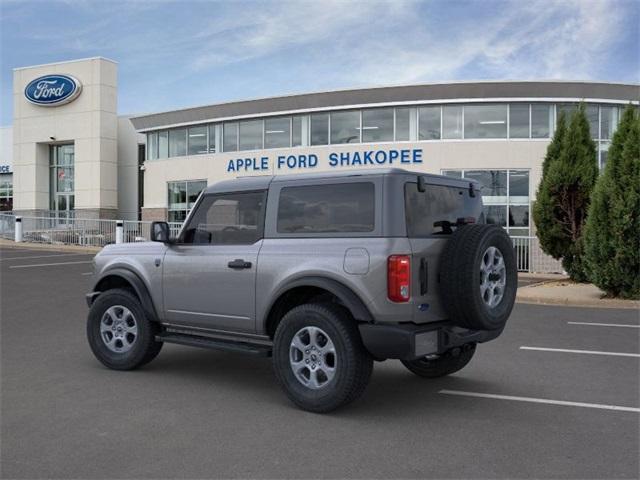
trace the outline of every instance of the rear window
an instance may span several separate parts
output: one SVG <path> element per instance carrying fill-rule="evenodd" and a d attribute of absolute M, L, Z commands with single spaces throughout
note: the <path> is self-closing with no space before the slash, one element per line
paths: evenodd
<path fill-rule="evenodd" d="M 455 224 L 457 219 L 465 216 L 465 210 L 464 199 L 465 189 L 455 187 L 435 185 L 426 185 L 426 192 L 418 192 L 416 183 L 406 183 L 405 188 L 405 210 L 407 233 L 408 237 L 423 237 L 442 233 L 442 228 L 434 227 L 434 223 L 441 221 L 448 221 Z"/>
<path fill-rule="evenodd" d="M 374 183 L 344 183 L 338 184 L 285 187 L 281 189 L 278 208 L 277 229 L 278 233 L 299 233 L 304 234 L 327 233 L 346 233 L 369 232 L 374 231 Z"/>

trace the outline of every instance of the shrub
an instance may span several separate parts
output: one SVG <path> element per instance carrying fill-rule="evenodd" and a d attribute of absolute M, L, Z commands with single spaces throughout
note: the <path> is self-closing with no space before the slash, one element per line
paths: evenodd
<path fill-rule="evenodd" d="M 590 280 L 609 295 L 627 298 L 640 298 L 640 121 L 636 109 L 630 106 L 625 109 L 620 123 L 613 137 L 606 166 L 595 187 L 585 230 L 585 256 L 587 272 Z"/>
<path fill-rule="evenodd" d="M 595 144 L 591 138 L 588 122 L 583 104 L 577 110 L 572 116 L 566 131 L 562 128 L 561 117 L 554 137 L 548 148 L 543 169 L 543 174 L 533 211 L 533 215 L 542 249 L 556 259 L 562 259 L 563 267 L 574 281 L 586 281 L 587 277 L 584 268 L 582 235 L 591 193 L 598 174 Z"/>

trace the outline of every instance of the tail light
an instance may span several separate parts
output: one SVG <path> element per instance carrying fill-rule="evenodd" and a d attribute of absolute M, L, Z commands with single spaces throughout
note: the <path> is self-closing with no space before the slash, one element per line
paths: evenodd
<path fill-rule="evenodd" d="M 394 302 L 407 302 L 410 298 L 410 256 L 406 255 L 393 255 L 388 258 L 388 299 Z"/>

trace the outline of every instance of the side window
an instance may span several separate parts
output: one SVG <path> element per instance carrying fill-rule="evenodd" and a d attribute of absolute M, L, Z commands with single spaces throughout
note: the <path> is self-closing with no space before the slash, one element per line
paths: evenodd
<path fill-rule="evenodd" d="M 345 233 L 370 232 L 374 230 L 374 218 L 375 204 L 374 183 L 347 183 L 327 185 L 317 185 L 282 188 L 278 204 L 277 233 L 299 233 L 304 234 L 327 233 Z"/>
<path fill-rule="evenodd" d="M 192 244 L 236 245 L 243 244 L 252 244 L 263 237 L 264 211 L 266 200 L 266 192 L 249 192 L 247 193 L 215 194 L 205 196 L 199 204 L 184 231 L 181 243 Z"/>

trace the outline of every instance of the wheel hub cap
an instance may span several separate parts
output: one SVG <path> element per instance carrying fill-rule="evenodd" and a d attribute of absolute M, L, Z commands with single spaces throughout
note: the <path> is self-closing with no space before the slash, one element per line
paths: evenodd
<path fill-rule="evenodd" d="M 480 293 L 484 302 L 489 308 L 493 308 L 499 305 L 504 295 L 506 284 L 507 275 L 503 256 L 501 252 L 498 248 L 492 246 L 487 249 L 483 255 L 480 267 Z"/>
<path fill-rule="evenodd" d="M 289 358 L 291 368 L 297 380 L 305 386 L 314 390 L 322 388 L 329 384 L 335 375 L 337 360 L 334 344 L 328 335 L 320 328 L 311 326 L 300 329 L 293 337 L 290 346 Z"/>
<path fill-rule="evenodd" d="M 138 337 L 137 324 L 135 318 L 129 309 L 120 305 L 115 305 L 106 310 L 101 320 L 100 327 L 100 332 L 102 340 L 109 350 L 116 353 L 123 353 L 127 352 L 131 349 Z"/>

